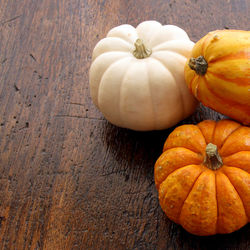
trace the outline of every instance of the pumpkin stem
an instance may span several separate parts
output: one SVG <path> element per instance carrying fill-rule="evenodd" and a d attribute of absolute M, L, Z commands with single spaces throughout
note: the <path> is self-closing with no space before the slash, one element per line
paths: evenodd
<path fill-rule="evenodd" d="M 135 43 L 134 42 L 135 48 L 134 52 L 133 50 L 133 55 L 138 59 L 143 59 L 150 56 L 152 52 L 153 51 L 145 47 L 145 45 L 144 45 L 142 40 L 141 39 L 137 39 Z"/>
<path fill-rule="evenodd" d="M 205 166 L 213 170 L 216 170 L 220 168 L 223 164 L 222 158 L 220 156 L 218 152 L 217 146 L 211 143 L 208 143 L 206 147 L 206 154 L 205 159 L 203 163 Z"/>
<path fill-rule="evenodd" d="M 188 63 L 189 67 L 193 70 L 195 70 L 195 72 L 199 75 L 204 76 L 207 71 L 208 65 L 204 57 L 202 56 L 200 56 L 196 58 L 190 58 L 190 59 Z"/>

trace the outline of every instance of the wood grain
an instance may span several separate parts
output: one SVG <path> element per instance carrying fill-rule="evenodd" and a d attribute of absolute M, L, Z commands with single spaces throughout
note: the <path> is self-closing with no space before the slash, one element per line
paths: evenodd
<path fill-rule="evenodd" d="M 92 50 L 95 45 L 110 29 L 119 24 L 128 23 L 135 26 L 145 20 L 153 19 L 165 24 L 175 24 L 186 30 L 192 40 L 196 41 L 211 30 L 228 28 L 249 30 L 249 1 L 245 0 L 210 1 L 184 0 L 113 1 L 71 0 L 26 0 L 20 1 L 0 0 L 0 185 L 0 249 L 211 249 L 249 249 L 249 225 L 230 235 L 207 237 L 197 237 L 189 234 L 166 218 L 159 205 L 153 179 L 153 166 L 161 151 L 164 141 L 173 128 L 163 131 L 141 133 L 115 127 L 108 123 L 94 106 L 89 95 L 88 76 Z M 196 123 L 205 119 L 219 119 L 223 116 L 200 105 L 195 114 L 181 123 Z"/>

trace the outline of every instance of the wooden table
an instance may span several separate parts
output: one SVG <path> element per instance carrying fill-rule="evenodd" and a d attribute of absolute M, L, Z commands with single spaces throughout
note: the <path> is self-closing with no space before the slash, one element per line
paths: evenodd
<path fill-rule="evenodd" d="M 124 23 L 128 23 L 135 26 L 145 20 L 153 19 L 165 24 L 174 24 L 186 30 L 194 43 L 211 30 L 220 29 L 250 29 L 249 14 L 249 1 L 245 0 L 210 1 L 202 0 L 173 0 L 169 1 L 163 0 L 118 0 L 114 1 L 82 0 L 26 0 L 20 1 L 0 0 L 0 175 L 0 249 L 168 249 L 250 249 L 249 225 L 232 234 L 207 237 L 193 236 L 166 218 L 159 205 L 153 177 L 153 166 L 161 152 L 164 141 L 173 128 L 156 132 L 136 132 L 115 127 L 107 122 L 93 104 L 89 92 L 88 74 L 93 47 L 113 27 Z M 193 116 L 180 123 L 196 123 L 207 118 L 221 119 L 222 115 L 201 106 Z"/>

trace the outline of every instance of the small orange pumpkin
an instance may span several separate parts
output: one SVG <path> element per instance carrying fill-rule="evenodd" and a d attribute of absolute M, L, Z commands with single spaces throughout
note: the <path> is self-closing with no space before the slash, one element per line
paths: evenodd
<path fill-rule="evenodd" d="M 210 32 L 195 44 L 191 53 L 191 57 L 187 62 L 185 66 L 185 80 L 189 88 L 197 99 L 205 105 L 246 125 L 250 125 L 250 31 L 236 30 L 215 30 L 217 31 Z"/>
<path fill-rule="evenodd" d="M 249 222 L 250 214 L 250 128 L 233 121 L 227 120 L 216 121 L 207 120 L 195 125 L 183 125 L 175 129 L 169 136 L 165 142 L 163 152 L 156 162 L 154 171 L 155 177 L 155 182 L 159 195 L 159 201 L 163 210 L 170 219 L 179 224 L 190 233 L 203 236 L 209 235 L 230 233 L 237 230 Z"/>

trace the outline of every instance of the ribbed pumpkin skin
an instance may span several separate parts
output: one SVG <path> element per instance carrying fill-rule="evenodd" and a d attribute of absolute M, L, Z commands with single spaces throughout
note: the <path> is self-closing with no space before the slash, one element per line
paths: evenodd
<path fill-rule="evenodd" d="M 196 58 L 200 56 L 203 56 L 208 64 L 207 72 L 201 76 L 188 66 L 189 59 L 185 66 L 185 79 L 188 86 L 197 99 L 207 106 L 236 120 L 241 122 L 246 125 L 250 125 L 250 31 L 232 30 L 218 30 L 209 33 L 196 43 L 192 51 L 191 57 Z"/>
<path fill-rule="evenodd" d="M 208 120 L 202 122 L 197 125 L 183 125 L 175 129 L 169 136 L 165 142 L 163 152 L 156 162 L 154 171 L 156 187 L 159 193 L 159 201 L 163 210 L 170 219 L 179 224 L 190 233 L 201 236 L 230 233 L 239 229 L 249 222 L 250 214 L 250 128 L 233 121 L 228 120 L 224 120 L 217 122 Z M 205 150 L 208 143 L 212 143 L 216 145 L 223 162 L 222 166 L 216 170 L 209 169 L 204 163 L 205 155 Z"/>
<path fill-rule="evenodd" d="M 127 24 L 120 25 L 110 30 L 105 38 L 101 39 L 94 48 L 92 56 L 92 61 L 89 72 L 90 94 L 94 104 L 103 114 L 108 121 L 117 126 L 139 131 L 160 130 L 168 128 L 176 124 L 193 113 L 198 103 L 185 84 L 184 75 L 184 67 L 194 45 L 184 30 L 174 25 L 163 25 L 156 21 L 151 20 L 140 23 L 136 28 Z"/>

